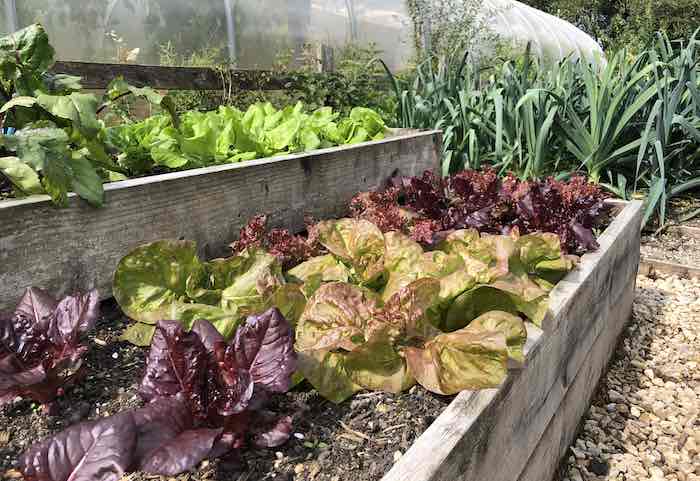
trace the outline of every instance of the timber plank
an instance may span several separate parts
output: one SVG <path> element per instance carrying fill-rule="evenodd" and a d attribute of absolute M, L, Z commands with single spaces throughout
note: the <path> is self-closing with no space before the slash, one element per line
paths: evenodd
<path fill-rule="evenodd" d="M 521 475 L 518 481 L 540 481 L 552 479 L 563 457 L 565 457 L 578 429 L 578 422 L 587 411 L 599 380 L 603 375 L 616 347 L 618 338 L 630 316 L 625 307 L 633 301 L 635 284 L 629 284 L 622 298 L 613 300 L 607 322 L 608 326 L 598 337 L 593 348 L 588 353 L 582 368 L 568 391 L 555 415 L 550 422 Z"/>
<path fill-rule="evenodd" d="M 641 219 L 641 202 L 627 204 L 599 240 L 601 247 L 597 252 L 584 256 L 580 266 L 555 288 L 551 297 L 551 312 L 542 336 L 529 352 L 525 369 L 512 372 L 499 389 L 460 394 L 385 477 L 383 481 L 456 480 L 514 480 L 525 467 L 540 439 L 587 359 L 586 355 L 594 348 L 595 342 L 606 329 L 607 318 L 611 313 L 611 306 L 618 301 L 616 308 L 629 314 L 632 301 L 622 295 L 634 282 L 639 256 L 639 223 Z M 579 419 L 571 419 L 575 425 Z"/>
<path fill-rule="evenodd" d="M 383 140 L 339 148 L 324 149 L 306 153 L 127 180 L 106 185 L 106 205 L 99 209 L 91 207 L 74 195 L 70 195 L 68 208 L 58 209 L 52 205 L 46 195 L 0 202 L 0 310 L 13 307 L 25 288 L 31 286 L 43 287 L 56 295 L 62 295 L 77 289 L 99 288 L 102 298 L 110 297 L 112 276 L 119 260 L 136 246 L 164 238 L 197 240 L 202 255 L 208 258 L 229 254 L 227 245 L 236 238 L 240 229 L 253 215 L 268 213 L 271 226 L 298 231 L 304 229 L 304 216 L 308 214 L 320 219 L 345 215 L 348 202 L 357 192 L 379 188 L 392 174 L 417 175 L 426 170 L 438 170 L 440 161 L 440 133 L 435 131 L 397 135 Z"/>

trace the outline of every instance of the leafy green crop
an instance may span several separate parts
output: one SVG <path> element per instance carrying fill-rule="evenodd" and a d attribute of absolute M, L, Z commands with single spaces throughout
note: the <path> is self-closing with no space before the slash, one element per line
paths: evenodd
<path fill-rule="evenodd" d="M 16 129 L 16 135 L 0 135 L 0 145 L 5 151 L 0 159 L 0 172 L 10 181 L 16 196 L 46 193 L 59 205 L 65 205 L 70 190 L 93 205 L 102 206 L 104 196 L 103 181 L 123 178 L 126 171 L 115 164 L 104 143 L 104 125 L 98 118 L 98 114 L 116 100 L 126 95 L 135 95 L 172 112 L 172 107 L 167 98 L 148 88 L 134 88 L 119 78 L 113 81 L 102 98 L 92 94 L 81 93 L 80 79 L 76 77 L 50 74 L 48 70 L 54 63 L 54 53 L 44 29 L 39 25 L 33 25 L 0 39 L 0 94 L 3 104 L 0 110 L 0 126 Z"/>
<path fill-rule="evenodd" d="M 275 257 L 261 250 L 247 249 L 233 257 L 204 262 L 197 257 L 196 246 L 194 242 L 165 240 L 144 245 L 134 250 L 120 261 L 114 276 L 114 296 L 125 313 L 137 322 L 124 333 L 125 339 L 137 345 L 149 345 L 157 322 L 164 319 L 180 321 L 188 330 L 196 319 L 207 319 L 227 338 L 233 335 L 241 320 L 247 316 L 261 312 L 273 302 L 291 322 L 295 322 L 296 302 L 305 302 L 297 286 L 286 284 L 280 264 Z"/>
<path fill-rule="evenodd" d="M 399 392 L 417 382 L 433 392 L 446 394 L 498 385 L 506 375 L 508 360 L 522 361 L 526 330 L 523 318 L 539 325 L 546 314 L 548 295 L 554 285 L 574 266 L 575 258 L 562 255 L 558 237 L 554 234 L 508 235 L 481 235 L 475 230 L 456 230 L 431 252 L 400 232 L 383 233 L 375 224 L 358 218 L 322 221 L 311 228 L 310 236 L 326 251 L 283 273 L 280 261 L 260 248 L 251 247 L 227 259 L 204 262 L 198 260 L 194 243 L 181 241 L 161 241 L 138 248 L 120 262 L 114 280 L 114 295 L 125 313 L 139 322 L 128 329 L 124 338 L 139 344 L 148 344 L 158 319 L 178 319 L 188 330 L 196 319 L 207 318 L 226 337 L 233 335 L 243 317 L 276 306 L 296 329 L 296 349 L 299 354 L 299 372 L 324 396 L 337 403 L 363 388 Z"/>
<path fill-rule="evenodd" d="M 190 111 L 183 114 L 177 129 L 170 118 L 163 116 L 154 116 L 139 122 L 117 126 L 107 130 L 107 140 L 112 147 L 122 152 L 118 163 L 132 175 L 143 175 L 159 170 L 179 170 L 249 160 L 346 144 L 351 144 L 384 138 L 386 127 L 379 114 L 370 109 L 359 107 L 354 108 L 348 117 L 343 119 L 329 107 L 320 108 L 310 113 L 306 113 L 301 102 L 278 111 L 269 103 L 259 103 L 251 106 L 244 112 L 232 107 L 221 106 L 217 111 L 207 112 Z"/>

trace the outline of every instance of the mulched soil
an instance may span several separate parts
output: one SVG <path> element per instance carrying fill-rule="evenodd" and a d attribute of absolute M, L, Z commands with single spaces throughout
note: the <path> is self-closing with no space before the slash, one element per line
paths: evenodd
<path fill-rule="evenodd" d="M 195 471 L 171 478 L 132 473 L 122 481 L 160 480 L 194 481 L 257 481 L 261 480 L 367 481 L 380 479 L 454 398 L 432 394 L 417 386 L 402 394 L 360 393 L 339 406 L 325 400 L 309 387 L 304 385 L 273 400 L 271 411 L 294 416 L 294 434 L 288 443 L 277 449 L 250 449 L 242 452 L 239 459 L 204 461 Z M 22 401 L 0 411 L 0 477 L 12 478 L 20 475 L 14 470 L 19 456 L 29 445 L 82 420 L 93 419 L 143 404 L 137 393 L 137 384 L 144 366 L 147 350 L 119 341 L 118 337 L 127 325 L 127 320 L 113 303 L 102 303 L 103 317 L 88 341 L 91 348 L 86 360 L 89 375 L 57 401 L 56 416 L 46 416 L 36 404 Z"/>

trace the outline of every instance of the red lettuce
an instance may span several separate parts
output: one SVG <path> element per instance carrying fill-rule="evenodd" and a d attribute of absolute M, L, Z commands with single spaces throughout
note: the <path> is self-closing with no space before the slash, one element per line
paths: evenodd
<path fill-rule="evenodd" d="M 41 403 L 47 407 L 69 385 L 79 379 L 83 372 L 82 357 L 88 349 L 80 343 L 80 336 L 92 328 L 99 315 L 99 299 L 96 291 L 68 296 L 59 301 L 40 289 L 30 288 L 25 293 L 14 312 L 8 315 L 0 315 L 0 405 L 10 402 L 19 396 Z"/>
<path fill-rule="evenodd" d="M 173 476 L 191 469 L 206 458 L 226 455 L 250 441 L 256 446 L 273 447 L 285 443 L 291 432 L 291 417 L 277 416 L 261 409 L 272 394 L 284 392 L 289 389 L 296 362 L 291 327 L 277 309 L 271 309 L 258 316 L 250 316 L 237 331 L 233 340 L 228 344 L 209 321 L 199 320 L 188 333 L 178 321 L 160 321 L 157 326 L 139 390 L 147 405 L 98 420 L 80 423 L 31 447 L 21 458 L 19 468 L 28 481 L 118 480 L 126 471 L 139 470 L 152 474 Z"/>
<path fill-rule="evenodd" d="M 380 192 L 358 194 L 349 205 L 353 217 L 372 221 L 384 232 L 401 231 L 425 246 L 433 247 L 444 239 L 450 231 L 473 228 L 483 233 L 506 234 L 516 229 L 521 234 L 547 232 L 559 235 L 564 253 L 581 254 L 597 248 L 593 230 L 604 222 L 606 211 L 605 194 L 599 186 L 589 183 L 584 177 L 575 177 L 565 183 L 551 178 L 541 181 L 521 181 L 510 175 L 501 179 L 492 168 L 481 171 L 464 171 L 441 180 L 429 171 L 418 177 L 393 178 L 386 189 Z"/>
<path fill-rule="evenodd" d="M 267 229 L 267 215 L 258 215 L 251 219 L 246 226 L 241 229 L 238 240 L 230 245 L 236 255 L 251 247 L 262 248 L 277 258 L 285 269 L 291 268 L 319 253 L 319 247 L 312 240 L 299 235 L 294 235 L 285 229 Z"/>

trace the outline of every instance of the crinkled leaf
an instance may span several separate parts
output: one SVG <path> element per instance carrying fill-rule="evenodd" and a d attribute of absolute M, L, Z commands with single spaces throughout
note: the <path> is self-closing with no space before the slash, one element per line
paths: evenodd
<path fill-rule="evenodd" d="M 524 322 L 518 317 L 506 312 L 494 310 L 486 313 L 473 320 L 469 325 L 473 329 L 487 331 L 497 331 L 503 333 L 505 337 L 507 345 L 509 358 L 519 362 L 524 362 L 524 354 L 523 350 L 527 339 L 527 331 Z"/>
<path fill-rule="evenodd" d="M 342 219 L 320 222 L 316 226 L 319 242 L 334 255 L 351 266 L 357 279 L 362 283 L 370 283 L 382 275 L 384 268 L 384 237 L 381 231 L 373 224 L 365 220 L 351 219 Z"/>
<path fill-rule="evenodd" d="M 229 310 L 235 310 L 246 315 L 258 312 L 264 308 L 266 298 L 273 294 L 275 290 L 285 283 L 279 261 L 273 256 L 259 249 L 247 249 L 238 255 L 233 257 L 231 261 L 237 264 L 236 269 L 237 275 L 233 280 L 222 292 L 222 307 Z"/>
<path fill-rule="evenodd" d="M 423 348 L 413 347 L 405 347 L 404 353 L 410 372 L 423 387 L 435 393 L 447 395 L 455 394 L 463 390 L 492 388 L 498 386 L 507 375 L 508 352 L 505 337 L 501 332 L 469 327 L 447 334 L 442 334 L 427 342 Z"/>
<path fill-rule="evenodd" d="M 362 289 L 345 283 L 329 283 L 320 287 L 309 301 L 297 325 L 296 334 L 296 348 L 298 352 L 335 349 L 340 348 L 351 351 L 364 342 L 364 334 L 367 323 L 371 317 L 376 304 Z"/>
<path fill-rule="evenodd" d="M 419 338 L 423 339 L 434 337 L 438 332 L 432 323 L 436 321 L 435 313 L 430 311 L 439 303 L 440 281 L 430 278 L 423 278 L 408 285 L 389 298 L 383 307 L 374 317 L 370 323 L 370 327 L 376 324 L 388 326 L 393 337 L 400 337 L 404 339 Z M 372 335 L 368 332 L 367 337 L 371 339 Z"/>

